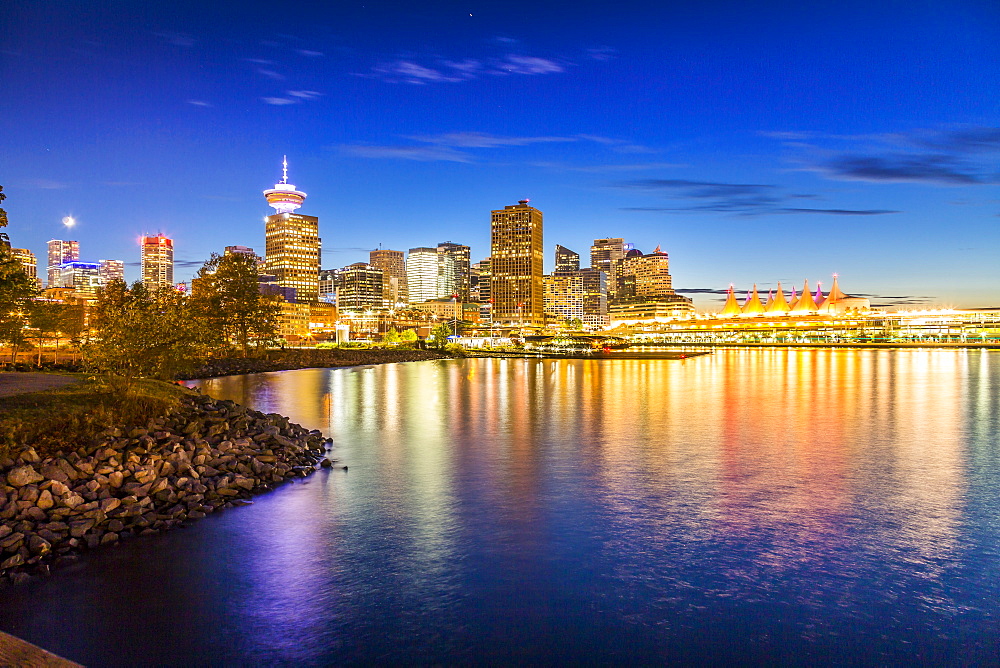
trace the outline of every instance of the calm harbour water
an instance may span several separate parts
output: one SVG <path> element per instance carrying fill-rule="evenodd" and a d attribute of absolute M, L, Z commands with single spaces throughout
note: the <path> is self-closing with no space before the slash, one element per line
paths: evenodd
<path fill-rule="evenodd" d="M 46 580 L 0 594 L 0 628 L 89 665 L 167 665 L 495 662 L 982 664 L 1000 662 L 1000 352 L 941 350 L 769 350 L 724 350 L 688 360 L 451 360 L 329 370 L 302 370 L 200 381 L 204 392 L 290 417 L 335 439 L 333 456 L 350 469 L 325 471 L 183 529 L 97 552 Z"/>

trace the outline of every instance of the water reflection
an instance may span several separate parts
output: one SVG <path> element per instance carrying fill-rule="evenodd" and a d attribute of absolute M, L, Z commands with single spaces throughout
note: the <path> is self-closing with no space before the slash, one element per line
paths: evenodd
<path fill-rule="evenodd" d="M 686 360 L 455 360 L 330 370 L 305 370 L 203 381 L 203 391 L 284 415 L 334 438 L 336 456 L 350 471 L 333 470 L 261 498 L 253 506 L 196 524 L 182 539 L 168 533 L 156 547 L 170 561 L 119 561 L 104 575 L 97 556 L 80 576 L 61 574 L 0 614 L 2 623 L 49 647 L 37 608 L 70 605 L 69 617 L 86 607 L 61 598 L 59 587 L 89 587 L 103 577 L 166 584 L 150 605 L 127 598 L 130 613 L 198 640 L 147 654 L 162 663 L 197 656 L 208 646 L 220 662 L 303 663 L 486 661 L 788 661 L 893 662 L 912 659 L 974 662 L 994 656 L 1000 593 L 997 486 L 1000 482 L 1000 354 L 975 351 L 803 350 L 725 350 Z M 111 625 L 122 603 L 98 594 L 90 625 Z M 143 554 L 144 544 L 135 541 L 116 554 Z M 105 654 L 80 652 L 91 663 L 112 663 Z M 184 614 L 189 600 L 199 601 L 198 615 Z"/>

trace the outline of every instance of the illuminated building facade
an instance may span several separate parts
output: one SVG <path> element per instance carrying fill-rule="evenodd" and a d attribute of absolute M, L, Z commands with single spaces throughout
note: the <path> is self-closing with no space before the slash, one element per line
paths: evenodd
<path fill-rule="evenodd" d="M 28 249 L 16 248 L 11 248 L 10 251 L 14 259 L 19 262 L 28 276 L 41 288 L 41 283 L 37 275 L 37 259 L 33 252 Z"/>
<path fill-rule="evenodd" d="M 472 300 L 489 303 L 491 296 L 490 284 L 492 275 L 490 259 L 488 258 L 472 265 L 470 272 L 471 276 L 471 294 Z"/>
<path fill-rule="evenodd" d="M 327 269 L 321 270 L 319 274 L 318 285 L 319 301 L 329 303 L 335 303 L 337 269 Z"/>
<path fill-rule="evenodd" d="M 71 288 L 77 297 L 90 298 L 97 298 L 97 290 L 101 287 L 101 283 L 98 263 L 93 263 L 75 261 L 63 263 L 60 268 L 60 274 L 59 285 Z"/>
<path fill-rule="evenodd" d="M 578 271 L 580 268 L 580 258 L 579 254 L 569 249 L 557 244 L 555 248 L 555 273 L 561 272 Z"/>
<path fill-rule="evenodd" d="M 581 277 L 583 292 L 583 314 L 582 318 L 585 329 L 592 330 L 599 330 L 609 326 L 608 295 L 607 281 L 605 272 L 597 269 L 589 268 L 580 270 L 576 273 Z"/>
<path fill-rule="evenodd" d="M 480 308 L 478 303 L 464 303 L 455 299 L 445 299 L 441 298 L 413 305 L 413 309 L 433 314 L 440 320 L 449 321 L 457 319 L 476 324 L 480 322 Z"/>
<path fill-rule="evenodd" d="M 624 257 L 614 262 L 614 271 L 617 288 L 609 306 L 609 317 L 612 324 L 619 323 L 654 322 L 683 316 L 695 312 L 691 298 L 676 294 L 672 287 L 672 279 L 669 272 L 669 256 L 657 247 L 652 254 L 643 254 L 635 249 L 629 250 Z"/>
<path fill-rule="evenodd" d="M 60 282 L 62 280 L 61 267 L 63 263 L 75 261 L 79 260 L 79 245 L 78 241 L 54 240 L 47 241 L 47 287 L 63 287 Z"/>
<path fill-rule="evenodd" d="M 408 257 L 406 263 L 406 271 L 409 301 L 411 305 L 438 298 L 438 253 L 436 248 L 419 247 L 409 249 Z"/>
<path fill-rule="evenodd" d="M 112 281 L 118 279 L 124 282 L 124 262 L 120 260 L 100 260 L 98 264 L 99 266 L 99 276 L 101 285 L 106 286 Z"/>
<path fill-rule="evenodd" d="M 384 276 L 383 297 L 387 308 L 398 308 L 408 303 L 409 297 L 404 251 L 399 251 L 384 249 L 378 249 L 370 252 L 370 263 L 371 267 L 382 270 Z"/>
<path fill-rule="evenodd" d="M 155 290 L 161 287 L 173 287 L 173 247 L 172 239 L 160 235 L 142 237 L 140 241 L 141 251 L 141 271 L 142 281 L 145 287 L 150 290 Z"/>
<path fill-rule="evenodd" d="M 265 273 L 275 276 L 279 286 L 294 289 L 298 302 L 318 301 L 321 240 L 318 234 L 318 218 L 295 213 L 308 195 L 287 182 L 287 159 L 283 163 L 283 179 L 272 188 L 263 192 L 267 202 L 277 212 L 265 218 L 265 252 L 264 269 Z"/>
<path fill-rule="evenodd" d="M 337 271 L 335 280 L 336 304 L 338 311 L 351 310 L 379 309 L 383 307 L 383 296 L 384 274 L 382 270 L 373 267 L 366 263 L 360 262 L 352 264 Z"/>
<path fill-rule="evenodd" d="M 584 297 L 583 278 L 578 272 L 570 271 L 562 271 L 544 277 L 544 306 L 546 314 L 557 326 L 570 319 L 579 319 L 582 323 L 584 314 Z"/>
<path fill-rule="evenodd" d="M 625 257 L 627 249 L 623 238 L 606 238 L 604 239 L 595 239 L 591 249 L 591 268 L 600 270 L 605 272 L 608 282 L 609 297 L 614 297 L 617 290 L 617 283 L 615 273 L 615 265 L 617 261 Z"/>
<path fill-rule="evenodd" d="M 491 212 L 491 278 L 492 322 L 502 325 L 542 327 L 545 323 L 544 310 L 543 261 L 543 215 L 541 211 L 528 205 L 528 200 L 520 200 L 517 205 L 508 206 Z"/>
<path fill-rule="evenodd" d="M 437 245 L 438 263 L 437 298 L 449 298 L 457 294 L 462 301 L 468 301 L 470 296 L 470 246 L 456 244 L 449 241 Z"/>

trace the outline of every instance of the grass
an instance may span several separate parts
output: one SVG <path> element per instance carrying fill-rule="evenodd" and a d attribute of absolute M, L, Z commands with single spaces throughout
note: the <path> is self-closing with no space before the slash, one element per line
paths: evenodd
<path fill-rule="evenodd" d="M 181 397 L 191 393 L 187 388 L 159 381 L 145 379 L 138 381 L 129 395 L 112 392 L 105 382 L 88 376 L 83 382 L 48 391 L 5 397 L 0 407 L 0 457 L 13 455 L 32 446 L 41 457 L 92 446 L 100 434 L 111 428 L 126 430 L 139 426 L 145 426 L 150 419 L 164 415 L 179 404 Z"/>

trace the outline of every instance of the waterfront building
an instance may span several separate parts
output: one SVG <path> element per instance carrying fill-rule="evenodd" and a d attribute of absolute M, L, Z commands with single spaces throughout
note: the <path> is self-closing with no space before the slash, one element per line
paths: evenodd
<path fill-rule="evenodd" d="M 18 248 L 9 248 L 13 258 L 19 262 L 28 276 L 34 281 L 39 288 L 41 287 L 41 282 L 37 275 L 37 259 L 33 252 L 28 249 Z"/>
<path fill-rule="evenodd" d="M 672 287 L 668 255 L 658 247 L 652 253 L 643 254 L 636 249 L 629 250 L 623 258 L 615 261 L 614 266 L 617 289 L 609 307 L 609 318 L 612 324 L 657 321 L 678 317 L 695 312 L 691 298 L 676 294 Z"/>
<path fill-rule="evenodd" d="M 318 218 L 295 213 L 301 207 L 307 195 L 287 182 L 287 158 L 283 162 L 283 179 L 272 188 L 263 192 L 269 205 L 275 209 L 275 213 L 265 218 L 265 254 L 264 265 L 265 273 L 274 275 L 279 286 L 295 289 L 297 300 L 303 302 L 318 300 L 321 240 L 318 234 Z"/>
<path fill-rule="evenodd" d="M 399 251 L 384 249 L 370 250 L 370 263 L 371 267 L 382 270 L 384 278 L 383 293 L 384 300 L 388 308 L 399 308 L 405 306 L 409 301 L 409 296 L 406 269 L 405 255 L 403 251 Z"/>
<path fill-rule="evenodd" d="M 338 311 L 351 310 L 379 309 L 383 308 L 383 302 L 384 272 L 366 263 L 358 262 L 336 271 L 335 283 L 336 303 Z"/>
<path fill-rule="evenodd" d="M 437 244 L 437 248 L 439 265 L 437 298 L 449 298 L 456 294 L 462 301 L 468 301 L 470 297 L 470 247 L 448 241 Z"/>
<path fill-rule="evenodd" d="M 440 321 L 452 321 L 456 319 L 476 324 L 480 322 L 480 303 L 462 302 L 457 299 L 440 298 L 412 305 L 412 309 L 432 314 Z"/>
<path fill-rule="evenodd" d="M 406 263 L 406 272 L 409 302 L 414 304 L 438 298 L 438 253 L 436 248 L 419 247 L 409 249 L 408 257 Z"/>
<path fill-rule="evenodd" d="M 569 320 L 577 320 L 583 321 L 584 311 L 584 299 L 583 276 L 577 271 L 563 271 L 544 276 L 544 306 L 546 316 L 556 325 L 560 325 Z"/>
<path fill-rule="evenodd" d="M 141 255 L 141 271 L 142 281 L 145 287 L 150 290 L 155 290 L 161 287 L 173 287 L 173 244 L 171 239 L 161 234 L 154 236 L 145 236 L 140 239 Z"/>
<path fill-rule="evenodd" d="M 61 277 L 61 264 L 79 260 L 79 241 L 54 240 L 54 239 L 47 242 L 47 287 L 64 287 L 60 285 Z"/>
<path fill-rule="evenodd" d="M 580 269 L 580 258 L 579 254 L 563 246 L 557 244 L 555 248 L 555 273 L 577 271 Z"/>
<path fill-rule="evenodd" d="M 99 260 L 99 276 L 101 285 L 105 286 L 114 280 L 119 280 L 124 281 L 124 262 L 120 260 Z"/>
<path fill-rule="evenodd" d="M 490 286 L 492 275 L 490 258 L 486 258 L 475 264 L 471 267 L 472 285 L 472 300 L 481 302 L 489 303 L 491 299 L 491 291 Z"/>
<path fill-rule="evenodd" d="M 336 303 L 336 279 L 338 270 L 334 269 L 326 269 L 320 271 L 318 279 L 318 291 L 319 301 L 329 303 Z"/>
<path fill-rule="evenodd" d="M 615 263 L 626 256 L 627 249 L 623 238 L 607 238 L 603 239 L 595 239 L 591 249 L 591 268 L 604 271 L 607 277 L 609 294 L 609 298 L 614 297 L 617 290 L 617 283 L 615 273 Z"/>
<path fill-rule="evenodd" d="M 74 296 L 81 298 L 97 298 L 97 290 L 101 287 L 100 270 L 100 265 L 96 263 L 73 261 L 64 263 L 60 267 L 60 277 L 57 284 L 72 289 Z"/>
<path fill-rule="evenodd" d="M 585 330 L 602 330 L 610 324 L 608 306 L 608 292 L 606 275 L 603 271 L 592 268 L 588 268 L 577 271 L 582 280 L 583 296 L 583 314 L 582 318 Z"/>
<path fill-rule="evenodd" d="M 540 327 L 544 325 L 543 246 L 543 215 L 541 211 L 528 205 L 528 200 L 520 200 L 517 205 L 508 206 L 491 212 L 491 281 L 492 319 L 495 324 Z"/>

